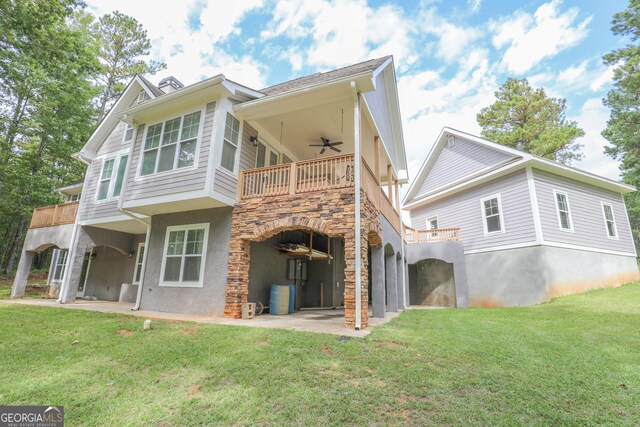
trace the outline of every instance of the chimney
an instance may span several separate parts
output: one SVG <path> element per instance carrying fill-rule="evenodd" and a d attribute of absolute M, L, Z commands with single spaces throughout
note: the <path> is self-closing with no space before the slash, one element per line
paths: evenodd
<path fill-rule="evenodd" d="M 173 92 L 180 89 L 185 86 L 180 82 L 173 76 L 168 77 L 164 78 L 159 82 L 158 87 L 161 90 L 166 94 Z"/>

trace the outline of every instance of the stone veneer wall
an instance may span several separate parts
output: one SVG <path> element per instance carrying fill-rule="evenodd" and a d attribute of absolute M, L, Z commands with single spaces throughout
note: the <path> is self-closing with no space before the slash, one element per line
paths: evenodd
<path fill-rule="evenodd" d="M 282 231 L 291 230 L 310 230 L 333 237 L 340 237 L 344 239 L 345 254 L 345 285 L 344 290 L 345 312 L 345 326 L 353 328 L 355 324 L 355 199 L 353 187 L 299 194 L 256 198 L 237 201 L 233 211 L 228 276 L 226 292 L 225 317 L 241 318 L 241 304 L 247 302 L 249 284 L 250 242 L 262 241 Z M 381 226 L 378 212 L 363 190 L 361 196 L 361 238 L 362 280 L 361 284 L 362 318 L 361 327 L 366 328 L 368 324 L 368 246 L 381 246 Z"/>

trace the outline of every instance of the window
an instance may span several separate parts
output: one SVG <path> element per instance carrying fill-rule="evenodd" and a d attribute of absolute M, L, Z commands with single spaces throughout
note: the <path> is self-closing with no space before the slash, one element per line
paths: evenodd
<path fill-rule="evenodd" d="M 162 281 L 161 286 L 178 286 L 201 287 L 203 282 L 203 275 L 208 233 L 208 224 L 195 224 L 197 225 L 167 227 L 161 277 Z"/>
<path fill-rule="evenodd" d="M 500 195 L 481 200 L 482 211 L 484 220 L 483 224 L 485 235 L 504 232 L 504 226 L 503 221 Z"/>
<path fill-rule="evenodd" d="M 141 278 L 143 258 L 144 256 L 145 244 L 141 242 L 138 246 L 138 250 L 136 256 L 136 260 L 134 274 L 133 283 L 135 284 L 140 282 L 140 278 Z"/>
<path fill-rule="evenodd" d="M 79 193 L 77 194 L 73 194 L 68 196 L 67 201 L 70 202 L 79 201 L 80 199 L 81 194 Z"/>
<path fill-rule="evenodd" d="M 132 125 L 126 124 L 126 126 L 123 138 L 123 144 L 126 143 L 131 142 L 131 141 L 133 138 L 134 127 Z"/>
<path fill-rule="evenodd" d="M 112 177 L 115 159 L 108 159 L 103 162 L 102 169 L 98 186 L 97 199 L 102 200 L 106 199 L 108 195 Z"/>
<path fill-rule="evenodd" d="M 97 200 L 103 200 L 120 196 L 127 164 L 128 154 L 124 153 L 116 158 L 107 159 L 103 162 L 97 194 Z M 117 163 L 117 169 L 115 166 Z"/>
<path fill-rule="evenodd" d="M 239 120 L 229 113 L 227 113 L 225 127 L 224 139 L 223 144 L 222 153 L 221 166 L 233 173 L 235 169 L 235 160 L 238 143 L 239 133 L 239 127 L 240 125 Z"/>
<path fill-rule="evenodd" d="M 434 230 L 438 229 L 438 221 L 437 216 L 426 219 L 428 220 L 427 221 L 427 225 L 429 230 Z"/>
<path fill-rule="evenodd" d="M 142 90 L 138 95 L 137 99 L 137 103 L 141 103 L 145 101 L 150 99 L 149 95 L 147 94 L 145 90 Z"/>
<path fill-rule="evenodd" d="M 147 131 L 143 151 L 141 171 L 141 175 L 147 175 L 191 166 L 195 163 L 197 139 L 199 131 L 201 112 L 197 111 L 183 116 L 150 126 Z"/>
<path fill-rule="evenodd" d="M 64 278 L 64 274 L 66 266 L 67 256 L 68 252 L 65 250 L 56 250 L 56 254 L 53 274 L 51 281 L 60 281 Z"/>
<path fill-rule="evenodd" d="M 555 196 L 558 216 L 559 224 L 561 230 L 572 231 L 573 229 L 572 220 L 571 218 L 569 202 L 567 193 L 554 191 Z"/>
<path fill-rule="evenodd" d="M 603 212 L 608 238 L 617 238 L 617 230 L 614 217 L 612 205 L 608 204 L 602 203 Z"/>

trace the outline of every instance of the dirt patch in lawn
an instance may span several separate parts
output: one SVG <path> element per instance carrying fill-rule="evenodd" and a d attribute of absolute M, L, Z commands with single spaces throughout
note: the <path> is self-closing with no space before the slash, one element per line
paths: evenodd
<path fill-rule="evenodd" d="M 118 334 L 124 337 L 130 337 L 134 335 L 135 333 L 135 332 L 121 328 L 117 330 L 117 332 Z"/>

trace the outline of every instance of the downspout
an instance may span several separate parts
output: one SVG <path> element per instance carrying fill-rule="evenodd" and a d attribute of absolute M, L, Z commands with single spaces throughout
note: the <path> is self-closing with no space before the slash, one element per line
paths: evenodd
<path fill-rule="evenodd" d="M 149 243 L 151 231 L 151 222 L 138 217 L 132 213 L 123 208 L 124 195 L 126 190 L 129 176 L 129 172 L 133 156 L 133 152 L 135 147 L 135 142 L 137 138 L 138 130 L 136 121 L 128 122 L 127 123 L 134 127 L 134 135 L 133 135 L 128 156 L 126 170 L 122 186 L 122 191 L 119 199 L 117 209 L 123 214 L 139 222 L 143 223 L 146 227 L 146 232 L 142 264 L 135 305 L 131 310 L 134 311 L 140 310 L 142 293 L 143 288 L 147 262 L 149 249 Z M 126 120 L 126 116 L 123 118 Z"/>
<path fill-rule="evenodd" d="M 355 81 L 351 81 L 351 87 L 354 103 L 354 164 L 355 208 L 355 293 L 356 297 L 355 304 L 355 330 L 361 330 L 362 321 L 361 275 L 362 273 L 361 234 L 361 164 L 360 141 L 360 98 L 361 94 L 357 91 Z"/>

